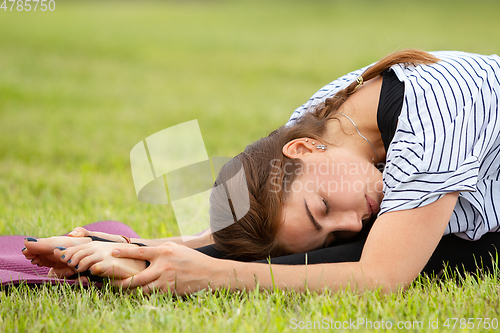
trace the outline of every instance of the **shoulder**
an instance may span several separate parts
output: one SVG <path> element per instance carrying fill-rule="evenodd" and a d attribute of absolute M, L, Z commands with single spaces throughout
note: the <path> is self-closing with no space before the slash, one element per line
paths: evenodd
<path fill-rule="evenodd" d="M 402 110 L 399 119 L 399 124 L 404 124 L 405 128 L 400 135 L 406 136 L 410 133 L 414 136 L 414 140 L 419 141 L 426 152 L 446 156 L 456 150 L 470 150 L 473 143 L 479 139 L 480 131 L 487 122 L 489 127 L 497 127 L 497 121 L 490 121 L 497 118 L 498 98 L 500 91 L 500 59 L 497 55 L 487 56 L 454 51 L 433 52 L 443 61 L 429 65 L 410 66 L 403 64 L 392 66 L 401 81 L 405 82 L 405 92 Z M 466 135 L 477 137 L 473 140 L 463 141 L 458 139 Z"/>
<path fill-rule="evenodd" d="M 451 87 L 461 89 L 464 85 L 470 91 L 479 89 L 479 82 L 500 72 L 500 58 L 496 55 L 484 55 L 455 51 L 436 51 L 438 52 L 429 52 L 441 60 L 438 62 L 426 65 L 399 64 L 391 66 L 400 80 L 409 84 L 408 88 L 435 89 L 447 89 L 443 86 L 447 84 Z"/>

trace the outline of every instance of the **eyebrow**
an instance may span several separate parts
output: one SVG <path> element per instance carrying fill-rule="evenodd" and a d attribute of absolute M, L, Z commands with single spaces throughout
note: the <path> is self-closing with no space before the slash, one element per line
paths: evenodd
<path fill-rule="evenodd" d="M 311 221 L 311 222 L 318 231 L 322 230 L 322 226 L 316 221 L 309 208 L 305 199 L 304 198 L 304 203 L 306 211 L 308 216 Z"/>

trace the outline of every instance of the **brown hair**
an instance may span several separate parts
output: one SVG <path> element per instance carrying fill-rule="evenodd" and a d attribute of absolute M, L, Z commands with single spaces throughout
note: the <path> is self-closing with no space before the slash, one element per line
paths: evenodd
<path fill-rule="evenodd" d="M 282 153 L 283 146 L 292 140 L 304 137 L 321 140 L 325 131 L 327 121 L 335 117 L 336 112 L 349 96 L 353 94 L 358 83 L 356 81 L 323 102 L 302 117 L 292 126 L 283 126 L 257 141 L 246 147 L 244 151 L 224 165 L 218 175 L 210 199 L 210 217 L 216 249 L 228 254 L 230 258 L 247 261 L 256 260 L 288 254 L 286 247 L 279 243 L 276 236 L 281 224 L 281 212 L 288 191 L 284 190 L 284 185 L 291 184 L 301 163 L 300 159 L 291 159 Z M 431 64 L 440 60 L 427 52 L 416 50 L 404 50 L 388 55 L 366 70 L 361 76 L 365 82 L 381 74 L 393 65 L 401 63 L 420 64 Z M 245 210 L 246 214 L 241 216 L 241 207 L 245 202 L 249 202 Z M 238 188 L 245 188 L 244 198 L 233 193 L 239 193 Z M 239 178 L 235 176 L 242 167 L 244 171 Z"/>

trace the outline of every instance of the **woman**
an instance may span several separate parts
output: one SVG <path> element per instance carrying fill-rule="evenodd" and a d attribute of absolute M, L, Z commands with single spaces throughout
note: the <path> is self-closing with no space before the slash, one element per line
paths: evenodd
<path fill-rule="evenodd" d="M 350 287 L 359 290 L 380 288 L 389 291 L 408 286 L 426 266 L 438 267 L 442 260 L 467 263 L 473 253 L 487 259 L 491 244 L 500 245 L 499 218 L 495 204 L 500 193 L 500 125 L 497 119 L 500 88 L 500 59 L 496 56 L 488 57 L 457 52 L 426 52 L 412 50 L 393 53 L 375 64 L 348 74 L 321 89 L 303 106 L 293 113 L 288 124 L 253 144 L 227 164 L 220 172 L 211 197 L 211 221 L 215 246 L 198 251 L 170 242 L 154 247 L 92 243 L 55 251 L 54 262 L 62 255 L 73 271 L 78 261 L 80 272 L 90 266 L 92 273 L 124 279 L 113 282 L 117 285 L 176 291 L 181 294 L 216 286 L 254 289 L 258 285 L 265 288 L 274 286 L 299 290 L 306 288 L 317 291 Z M 267 265 L 208 257 L 200 252 L 216 256 L 229 252 L 229 257 L 247 261 L 310 251 L 349 239 L 366 230 L 375 218 L 366 240 L 310 252 L 315 265 Z M 133 260 L 140 265 L 122 275 L 109 273 L 111 257 Z M 239 213 L 246 198 L 239 190 L 246 184 L 250 209 L 244 215 Z M 303 262 L 303 255 L 293 255 L 278 262 L 295 264 Z M 352 256 L 342 257 L 350 249 L 356 249 Z M 30 256 L 36 249 L 26 242 Z"/>

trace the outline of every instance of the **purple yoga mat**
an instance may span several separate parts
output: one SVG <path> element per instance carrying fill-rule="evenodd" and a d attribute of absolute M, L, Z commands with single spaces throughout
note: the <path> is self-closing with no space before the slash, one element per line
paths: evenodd
<path fill-rule="evenodd" d="M 15 236 L 0 236 L 0 286 L 5 285 L 16 285 L 21 283 L 34 284 L 52 283 L 53 284 L 64 282 L 65 283 L 74 284 L 76 281 L 50 278 L 47 275 L 49 268 L 45 267 L 38 267 L 25 258 L 21 251 L 24 246 L 24 236 L 13 235 Z M 83 227 L 90 231 L 97 231 L 122 235 L 134 238 L 140 237 L 128 226 L 120 222 L 114 221 L 100 221 Z M 84 287 L 88 284 L 83 283 Z"/>

